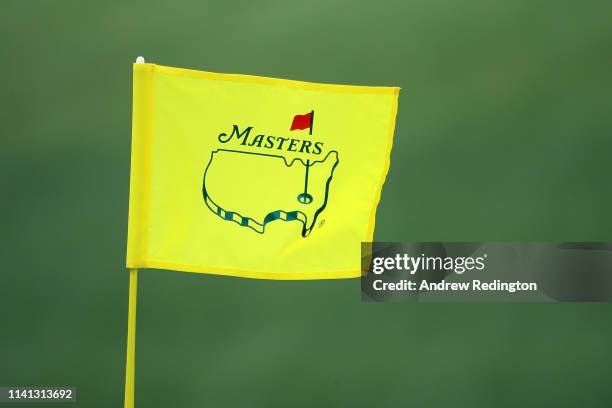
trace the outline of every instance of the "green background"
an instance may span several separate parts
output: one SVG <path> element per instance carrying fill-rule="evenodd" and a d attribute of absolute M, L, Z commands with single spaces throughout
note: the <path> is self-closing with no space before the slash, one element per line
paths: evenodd
<path fill-rule="evenodd" d="M 78 407 L 121 407 L 123 395 L 128 276 L 124 268 L 128 202 L 131 117 L 131 64 L 138 55 L 160 64 L 222 72 L 244 73 L 320 82 L 402 86 L 391 167 L 377 215 L 377 241 L 528 240 L 612 240 L 612 191 L 610 187 L 612 57 L 611 1 L 366 1 L 112 2 L 2 0 L 0 7 L 0 223 L 2 230 L 0 289 L 0 385 L 72 385 L 78 387 Z M 358 280 L 295 282 L 264 281 L 147 270 L 139 278 L 136 401 L 139 407 L 206 407 L 610 406 L 612 304 L 361 304 Z"/>

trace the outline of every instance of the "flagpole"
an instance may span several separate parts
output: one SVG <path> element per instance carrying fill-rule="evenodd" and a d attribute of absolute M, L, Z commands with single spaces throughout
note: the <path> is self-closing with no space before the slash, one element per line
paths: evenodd
<path fill-rule="evenodd" d="M 124 393 L 124 408 L 134 408 L 135 371 L 136 320 L 137 288 L 137 277 L 138 269 L 129 269 L 129 289 L 128 312 L 127 348 L 126 355 L 125 388 Z M 137 64 L 145 63 L 144 57 L 138 56 L 136 60 Z"/>
<path fill-rule="evenodd" d="M 125 384 L 125 391 L 124 408 L 134 408 L 134 393 L 135 371 L 135 359 L 136 313 L 137 287 L 137 275 L 138 269 L 130 269 L 129 276 L 129 294 L 128 317 L 127 350 Z"/>
<path fill-rule="evenodd" d="M 312 135 L 312 131 L 314 122 L 314 110 L 311 110 L 310 120 L 309 135 Z"/>
<path fill-rule="evenodd" d="M 307 160 L 306 165 L 305 184 L 304 192 L 306 195 L 307 191 L 309 170 L 310 163 L 309 160 Z M 311 111 L 310 120 L 309 135 L 312 135 L 312 131 L 314 120 L 314 110 Z"/>
<path fill-rule="evenodd" d="M 308 192 L 308 184 L 309 172 L 310 162 L 307 158 L 305 165 L 305 173 L 304 192 L 298 195 L 298 201 L 304 204 L 308 204 L 312 202 L 312 196 Z M 312 110 L 310 114 L 310 118 L 309 135 L 312 135 L 312 131 L 314 119 L 314 110 Z"/>

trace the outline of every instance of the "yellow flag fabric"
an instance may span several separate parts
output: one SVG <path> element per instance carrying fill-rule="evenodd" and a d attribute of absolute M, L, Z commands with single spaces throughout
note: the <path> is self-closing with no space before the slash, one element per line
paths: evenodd
<path fill-rule="evenodd" d="M 153 268 L 269 279 L 314 279 L 360 277 L 360 243 L 373 240 L 376 210 L 389 166 L 399 91 L 397 87 L 374 87 L 321 84 L 253 76 L 215 73 L 138 63 L 133 66 L 133 126 L 127 261 L 127 268 Z"/>

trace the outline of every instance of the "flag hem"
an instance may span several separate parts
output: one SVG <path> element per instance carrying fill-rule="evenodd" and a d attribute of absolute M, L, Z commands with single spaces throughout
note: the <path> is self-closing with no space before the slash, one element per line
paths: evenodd
<path fill-rule="evenodd" d="M 376 220 L 376 214 L 378 205 L 379 205 L 382 194 L 382 189 L 386 180 L 390 166 L 391 154 L 393 143 L 398 105 L 399 93 L 395 95 L 391 108 L 388 126 L 387 146 L 385 163 L 379 180 L 377 191 L 373 201 L 373 206 L 370 215 L 368 234 L 368 240 L 365 242 L 372 242 L 374 239 L 374 232 Z"/>
<path fill-rule="evenodd" d="M 228 268 L 202 266 L 160 261 L 141 261 L 137 262 L 127 262 L 127 269 L 142 269 L 146 268 L 153 269 L 160 269 L 174 271 L 228 276 L 272 280 L 306 280 L 337 279 L 354 278 L 361 277 L 361 271 L 331 271 L 327 272 L 323 271 L 311 272 L 271 272 L 251 271 Z"/>
<path fill-rule="evenodd" d="M 148 248 L 147 241 L 148 237 L 144 227 L 148 224 L 149 210 L 150 184 L 148 180 L 151 173 L 151 152 L 153 121 L 153 105 L 154 95 L 153 82 L 154 66 L 142 67 L 137 62 L 133 67 L 133 98 L 132 131 L 129 196 L 127 249 L 128 257 L 133 253 L 147 254 Z M 137 212 L 140 216 L 136 217 Z"/>
<path fill-rule="evenodd" d="M 270 85 L 277 85 L 317 91 L 357 93 L 374 94 L 380 94 L 399 95 L 399 87 L 346 85 L 336 84 L 329 84 L 301 81 L 278 78 L 240 74 L 231 74 L 219 73 L 151 64 L 138 64 L 140 69 L 144 69 L 148 66 L 155 67 L 156 72 L 170 74 L 195 77 L 236 82 L 241 82 L 256 83 Z"/>

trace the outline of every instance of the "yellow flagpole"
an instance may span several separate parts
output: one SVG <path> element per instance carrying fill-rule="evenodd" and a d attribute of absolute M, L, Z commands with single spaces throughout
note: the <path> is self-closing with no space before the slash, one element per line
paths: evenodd
<path fill-rule="evenodd" d="M 138 269 L 129 269 L 129 295 L 128 318 L 127 345 L 126 361 L 125 382 L 124 408 L 134 408 L 135 372 L 135 357 L 136 335 L 136 316 L 137 294 L 137 279 Z M 133 125 L 133 132 L 138 130 L 140 126 L 136 124 L 141 118 L 136 121 L 137 112 L 141 112 L 140 105 L 140 97 L 134 96 L 134 102 Z M 140 56 L 136 60 L 137 65 L 145 62 L 144 57 Z M 132 172 L 134 168 L 134 162 L 132 162 Z M 130 197 L 132 192 L 130 187 Z M 131 159 L 134 160 L 134 155 Z"/>
<path fill-rule="evenodd" d="M 134 408 L 134 393 L 135 371 L 135 359 L 136 313 L 137 287 L 137 275 L 138 269 L 130 269 L 129 288 L 128 326 L 127 341 L 126 373 L 125 380 L 125 391 L 124 408 Z"/>

